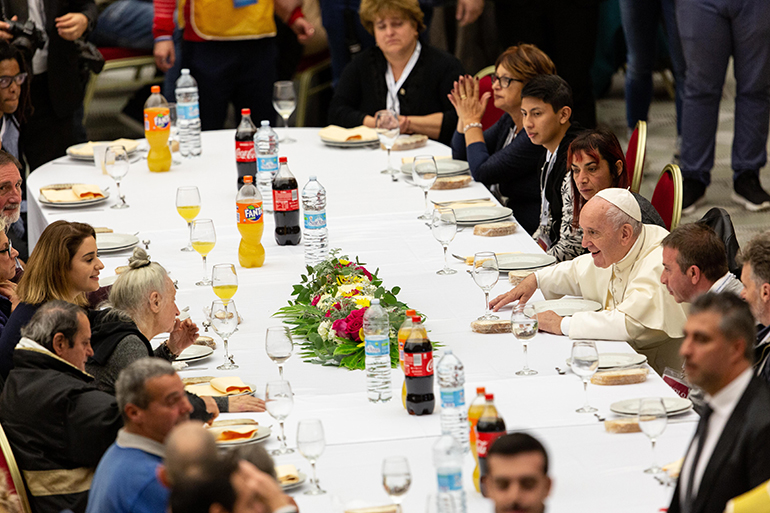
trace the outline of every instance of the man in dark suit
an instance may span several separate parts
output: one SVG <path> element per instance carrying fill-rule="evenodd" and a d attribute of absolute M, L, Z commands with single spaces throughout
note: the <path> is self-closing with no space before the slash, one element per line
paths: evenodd
<path fill-rule="evenodd" d="M 705 392 L 705 404 L 696 433 L 686 454 L 679 480 L 668 513 L 722 513 L 728 500 L 753 488 L 770 478 L 770 389 L 764 381 L 754 376 L 752 366 L 755 331 L 754 320 L 747 304 L 732 293 L 709 293 L 697 297 L 692 305 L 685 329 L 685 339 L 679 351 L 685 361 L 684 368 L 688 379 Z"/>
<path fill-rule="evenodd" d="M 756 338 L 754 364 L 756 374 L 770 384 L 770 230 L 756 236 L 740 251 L 739 261 L 743 267 L 741 277 L 744 287 L 741 297 L 748 303 L 757 322 L 764 326 L 759 329 Z"/>

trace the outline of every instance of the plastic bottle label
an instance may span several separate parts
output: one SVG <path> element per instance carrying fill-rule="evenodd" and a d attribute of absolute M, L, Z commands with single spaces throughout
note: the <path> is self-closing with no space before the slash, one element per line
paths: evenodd
<path fill-rule="evenodd" d="M 439 492 L 450 492 L 462 490 L 462 475 L 461 470 L 452 471 L 440 470 L 437 472 Z"/>
<path fill-rule="evenodd" d="M 422 377 L 431 376 L 434 374 L 433 365 L 433 351 L 425 353 L 411 353 L 405 352 L 404 357 L 404 372 L 406 376 L 413 377 Z"/>
<path fill-rule="evenodd" d="M 295 211 L 299 210 L 299 206 L 298 189 L 293 189 L 289 190 L 272 190 L 274 210 L 278 212 Z"/>
<path fill-rule="evenodd" d="M 252 203 L 247 203 L 236 203 L 237 211 L 237 224 L 252 224 L 263 223 L 263 215 L 262 202 Z"/>
<path fill-rule="evenodd" d="M 366 356 L 387 356 L 390 354 L 389 339 L 386 335 L 372 335 L 365 337 L 365 352 Z"/>
<path fill-rule="evenodd" d="M 168 108 L 153 108 L 149 113 L 147 109 L 144 112 L 144 128 L 146 132 L 150 132 L 170 130 L 170 116 Z"/>
<path fill-rule="evenodd" d="M 326 214 L 325 210 L 320 212 L 304 212 L 304 225 L 306 229 L 317 229 L 326 228 Z"/>
<path fill-rule="evenodd" d="M 256 157 L 255 146 L 253 141 L 236 141 L 235 144 L 236 162 L 256 162 Z"/>
<path fill-rule="evenodd" d="M 279 165 L 278 155 L 261 155 L 256 157 L 257 164 L 257 168 L 258 172 L 269 172 L 274 175 L 278 169 Z"/>
<path fill-rule="evenodd" d="M 482 458 L 486 458 L 489 449 L 494 441 L 499 437 L 505 434 L 505 431 L 499 432 L 479 432 L 477 428 L 477 441 L 476 439 L 477 451 L 478 457 Z"/>
<path fill-rule="evenodd" d="M 191 120 L 199 118 L 199 106 L 198 102 L 194 102 L 190 103 L 177 103 L 177 115 L 179 119 Z"/>
<path fill-rule="evenodd" d="M 442 388 L 440 393 L 442 408 L 454 407 L 455 408 L 464 407 L 465 403 L 464 394 L 464 388 Z"/>

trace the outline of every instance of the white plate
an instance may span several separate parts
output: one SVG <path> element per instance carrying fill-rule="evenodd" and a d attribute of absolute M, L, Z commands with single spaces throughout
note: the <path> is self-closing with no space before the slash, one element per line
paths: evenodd
<path fill-rule="evenodd" d="M 541 268 L 552 264 L 556 262 L 556 258 L 551 255 L 541 253 L 539 254 L 511 254 L 497 255 L 498 265 L 501 271 L 521 270 Z"/>
<path fill-rule="evenodd" d="M 116 252 L 131 248 L 136 245 L 139 241 L 138 237 L 130 234 L 112 233 L 96 233 L 96 242 L 98 251 L 102 253 Z"/>
<path fill-rule="evenodd" d="M 689 399 L 685 399 L 680 397 L 667 397 L 663 399 L 664 405 L 669 416 L 676 415 L 689 411 L 692 407 L 692 403 Z M 610 410 L 615 413 L 622 415 L 638 415 L 639 403 L 641 398 L 619 401 L 610 405 Z"/>
<path fill-rule="evenodd" d="M 599 353 L 599 370 L 619 369 L 641 365 L 647 362 L 647 356 L 636 353 Z M 571 366 L 571 358 L 567 358 L 566 362 L 568 366 Z"/>
<path fill-rule="evenodd" d="M 557 300 L 550 300 L 533 302 L 531 305 L 537 314 L 551 310 L 561 317 L 572 316 L 574 313 L 588 311 L 598 311 L 603 308 L 598 302 L 581 299 L 561 299 Z"/>
<path fill-rule="evenodd" d="M 249 444 L 261 441 L 267 439 L 271 434 L 271 427 L 259 425 L 257 428 L 257 433 L 251 438 L 242 440 L 238 440 L 223 442 L 215 442 L 219 446 L 226 447 L 242 445 Z M 219 429 L 231 427 L 237 427 L 235 426 L 224 426 L 221 428 L 210 428 L 213 429 Z"/>
<path fill-rule="evenodd" d="M 66 152 L 69 157 L 76 160 L 87 161 L 94 162 L 94 157 L 93 152 L 89 155 L 78 154 L 73 152 L 73 150 L 77 151 L 79 149 L 88 145 L 88 143 L 80 143 L 67 148 Z M 112 144 L 113 141 L 100 141 L 99 142 L 95 142 L 92 144 Z M 126 152 L 130 158 L 133 154 L 137 151 L 139 147 L 137 146 L 134 150 Z"/>
<path fill-rule="evenodd" d="M 303 485 L 307 481 L 307 476 L 301 472 L 297 472 L 299 480 L 297 482 L 281 485 L 283 491 L 293 490 Z"/>
<path fill-rule="evenodd" d="M 512 210 L 505 207 L 473 207 L 469 208 L 464 208 L 455 210 L 455 216 L 458 225 L 472 225 L 489 222 L 494 222 L 503 220 L 511 216 Z"/>
<path fill-rule="evenodd" d="M 200 360 L 212 355 L 215 351 L 213 349 L 207 346 L 196 345 L 192 345 L 183 351 L 180 356 L 176 358 L 176 361 L 185 361 L 187 362 Z"/>
<path fill-rule="evenodd" d="M 355 141 L 334 141 L 321 138 L 322 142 L 326 145 L 331 147 L 340 148 L 352 148 L 369 147 L 380 144 L 378 139 L 371 140 Z"/>
<path fill-rule="evenodd" d="M 438 177 L 446 177 L 467 174 L 469 170 L 469 165 L 466 161 L 447 159 L 436 159 L 437 171 Z M 412 173 L 413 163 L 409 163 L 401 165 L 401 172 L 411 177 Z"/>
<path fill-rule="evenodd" d="M 119 275 L 114 275 L 110 276 L 107 276 L 103 278 L 100 278 L 99 282 L 99 286 L 101 287 L 105 287 L 113 285 L 116 280 L 118 276 Z"/>
<path fill-rule="evenodd" d="M 110 196 L 109 191 L 102 190 L 103 197 L 99 198 L 83 200 L 71 202 L 52 202 L 46 199 L 42 192 L 37 200 L 42 204 L 50 207 L 59 208 L 76 208 L 95 205 L 105 202 Z M 52 184 L 42 187 L 46 189 L 71 189 L 74 184 L 72 183 L 62 183 L 60 184 Z"/>

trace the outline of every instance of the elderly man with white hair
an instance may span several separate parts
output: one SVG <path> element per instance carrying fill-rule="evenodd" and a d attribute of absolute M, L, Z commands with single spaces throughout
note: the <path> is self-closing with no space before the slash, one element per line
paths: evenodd
<path fill-rule="evenodd" d="M 493 300 L 490 304 L 497 310 L 504 305 L 517 300 L 523 305 L 539 287 L 546 299 L 555 299 L 566 295 L 578 296 L 601 303 L 602 310 L 595 312 L 579 312 L 570 317 L 561 317 L 551 310 L 538 315 L 540 329 L 547 332 L 567 335 L 572 339 L 625 340 L 640 353 L 646 355 L 650 363 L 657 372 L 662 373 L 666 366 L 679 369 L 681 365 L 678 349 L 684 335 L 683 328 L 686 321 L 686 313 L 658 280 L 663 269 L 660 242 L 669 232 L 662 227 L 642 224 L 639 206 L 631 193 L 623 189 L 609 188 L 601 191 L 584 206 L 580 218 L 580 225 L 583 230 L 582 245 L 590 252 L 574 259 L 540 270 L 523 280 L 517 287 Z"/>

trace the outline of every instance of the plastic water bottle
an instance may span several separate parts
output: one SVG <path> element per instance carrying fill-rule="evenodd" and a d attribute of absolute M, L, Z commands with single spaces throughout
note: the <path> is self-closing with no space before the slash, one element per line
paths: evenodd
<path fill-rule="evenodd" d="M 302 202 L 304 213 L 304 241 L 305 261 L 306 265 L 314 266 L 328 258 L 328 232 L 326 222 L 326 190 L 317 180 L 316 176 L 311 176 L 302 191 Z"/>
<path fill-rule="evenodd" d="M 390 400 L 392 396 L 391 385 L 390 332 L 388 313 L 381 307 L 379 299 L 373 299 L 370 306 L 366 311 L 363 317 L 363 327 L 365 338 L 365 356 L 367 387 L 367 396 L 370 402 L 385 402 Z"/>
<path fill-rule="evenodd" d="M 254 136 L 254 143 L 256 151 L 257 171 L 257 185 L 263 198 L 263 207 L 264 211 L 270 213 L 273 211 L 272 191 L 272 181 L 279 169 L 278 150 L 278 137 L 274 130 L 271 128 L 268 120 L 262 120 L 261 125 Z"/>
<path fill-rule="evenodd" d="M 181 74 L 176 83 L 175 93 L 177 106 L 177 125 L 179 132 L 180 152 L 183 157 L 194 156 L 201 156 L 201 126 L 199 108 L 199 96 L 197 83 L 190 73 L 189 69 L 182 69 Z"/>
<path fill-rule="evenodd" d="M 467 509 L 465 492 L 462 486 L 462 469 L 464 452 L 455 437 L 445 431 L 433 447 L 433 459 L 437 474 L 438 481 L 437 508 L 438 513 L 466 513 Z"/>
<path fill-rule="evenodd" d="M 452 434 L 457 440 L 464 454 L 470 450 L 469 439 L 469 427 L 467 413 L 465 405 L 464 388 L 465 379 L 464 374 L 464 367 L 460 360 L 454 355 L 450 349 L 445 349 L 437 367 L 437 377 L 440 388 L 441 404 L 442 409 L 440 415 L 442 432 Z"/>

